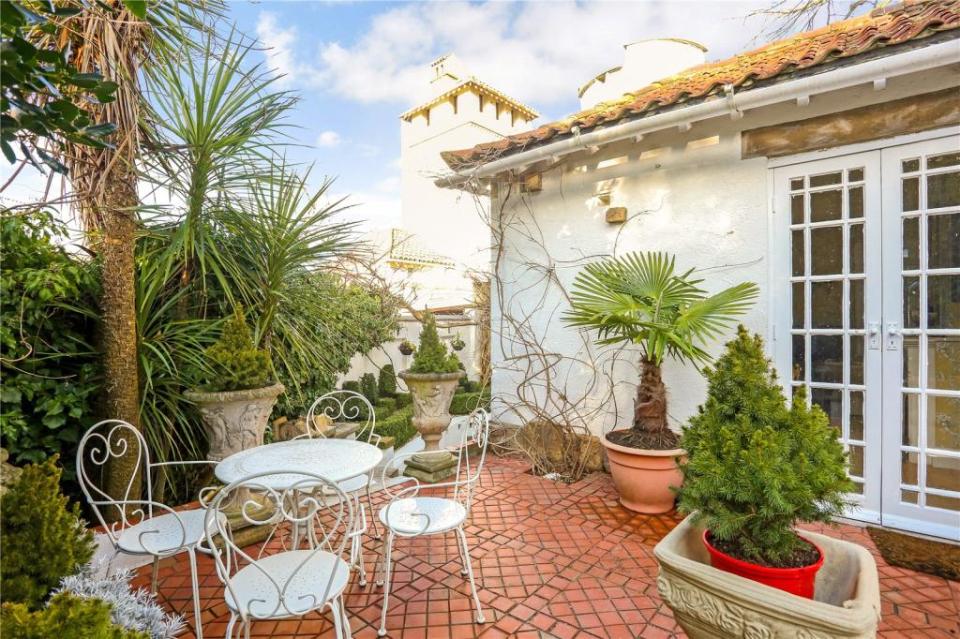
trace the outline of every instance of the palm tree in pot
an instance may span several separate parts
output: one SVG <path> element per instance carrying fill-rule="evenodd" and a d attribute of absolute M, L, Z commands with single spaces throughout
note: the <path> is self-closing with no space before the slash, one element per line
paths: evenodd
<path fill-rule="evenodd" d="M 602 441 L 608 453 L 612 475 L 623 505 L 638 512 L 655 513 L 670 511 L 675 497 L 670 488 L 683 480 L 675 460 L 683 456 L 678 437 L 667 425 L 667 391 L 662 379 L 662 365 L 667 358 L 698 366 L 711 360 L 705 346 L 748 309 L 759 293 L 755 283 L 741 283 L 710 296 L 699 286 L 703 279 L 695 278 L 693 269 L 678 274 L 673 256 L 658 252 L 635 252 L 589 264 L 575 277 L 570 309 L 563 318 L 570 325 L 596 331 L 599 345 L 632 344 L 640 351 L 641 379 L 637 388 L 632 427 L 608 433 Z"/>

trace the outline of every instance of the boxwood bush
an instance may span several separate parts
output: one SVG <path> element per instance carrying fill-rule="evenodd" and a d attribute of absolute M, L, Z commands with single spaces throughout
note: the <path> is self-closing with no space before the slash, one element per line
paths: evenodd
<path fill-rule="evenodd" d="M 450 413 L 453 415 L 467 415 L 477 408 L 489 409 L 491 398 L 489 390 L 481 392 L 465 392 L 455 394 L 451 402 Z"/>

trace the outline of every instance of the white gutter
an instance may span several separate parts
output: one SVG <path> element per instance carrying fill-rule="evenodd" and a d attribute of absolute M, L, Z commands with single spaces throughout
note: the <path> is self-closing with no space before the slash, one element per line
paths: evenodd
<path fill-rule="evenodd" d="M 520 167 L 526 167 L 543 159 L 554 158 L 592 147 L 597 147 L 617 141 L 672 127 L 687 127 L 694 122 L 786 101 L 882 80 L 882 88 L 888 78 L 927 70 L 960 62 L 960 40 L 952 40 L 898 54 L 883 57 L 758 89 L 748 90 L 734 96 L 728 92 L 727 99 L 714 99 L 687 107 L 680 107 L 665 113 L 609 126 L 583 134 L 575 134 L 568 138 L 504 157 L 440 180 L 448 185 L 459 181 L 455 178 L 483 178 Z"/>

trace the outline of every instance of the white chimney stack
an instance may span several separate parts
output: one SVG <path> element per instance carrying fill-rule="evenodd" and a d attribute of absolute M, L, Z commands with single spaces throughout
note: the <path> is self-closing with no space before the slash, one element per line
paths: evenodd
<path fill-rule="evenodd" d="M 707 48 L 695 42 L 681 39 L 651 39 L 624 45 L 625 53 L 623 64 L 600 74 L 580 89 L 581 108 L 586 109 L 605 101 L 621 98 L 624 93 L 632 92 L 691 67 L 705 63 Z"/>

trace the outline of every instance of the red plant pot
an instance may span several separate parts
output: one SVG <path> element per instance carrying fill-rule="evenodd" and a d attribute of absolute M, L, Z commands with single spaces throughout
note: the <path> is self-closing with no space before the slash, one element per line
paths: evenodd
<path fill-rule="evenodd" d="M 772 568 L 740 560 L 725 553 L 714 547 L 710 542 L 710 531 L 704 531 L 702 537 L 703 542 L 710 556 L 712 567 L 812 600 L 814 593 L 815 576 L 824 563 L 824 556 L 822 551 L 817 545 L 805 540 L 816 548 L 820 558 L 813 564 L 796 568 Z"/>

